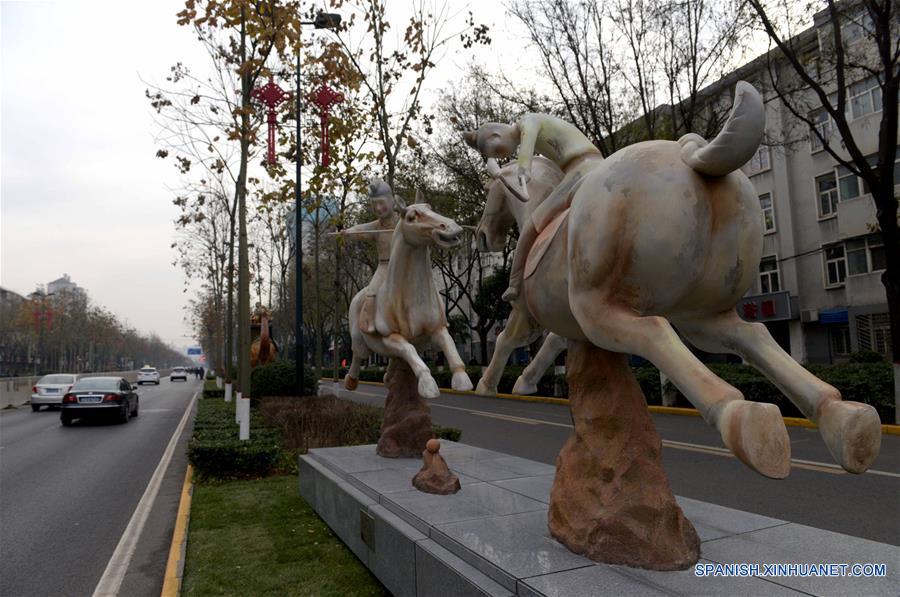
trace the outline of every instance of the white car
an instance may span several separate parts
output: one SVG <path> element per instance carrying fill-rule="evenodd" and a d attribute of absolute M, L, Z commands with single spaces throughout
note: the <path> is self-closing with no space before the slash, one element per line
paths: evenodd
<path fill-rule="evenodd" d="M 63 396 L 68 392 L 78 379 L 78 376 L 73 374 L 50 374 L 42 377 L 32 388 L 32 393 L 30 402 L 32 410 L 36 412 L 44 405 L 49 406 L 57 406 L 61 405 Z"/>
<path fill-rule="evenodd" d="M 141 385 L 145 383 L 151 383 L 159 385 L 160 381 L 160 375 L 157 369 L 150 367 L 144 367 L 138 371 L 137 384 Z"/>
<path fill-rule="evenodd" d="M 184 367 L 176 367 L 172 369 L 170 376 L 170 381 L 175 381 L 176 379 L 180 379 L 186 382 L 187 380 L 187 372 Z"/>

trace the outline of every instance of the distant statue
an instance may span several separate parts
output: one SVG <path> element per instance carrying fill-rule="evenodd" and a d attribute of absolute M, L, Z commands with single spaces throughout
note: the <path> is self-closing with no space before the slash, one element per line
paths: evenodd
<path fill-rule="evenodd" d="M 380 179 L 374 179 L 369 186 L 369 197 L 371 209 L 376 216 L 376 220 L 353 226 L 337 233 L 347 240 L 368 240 L 376 242 L 378 264 L 372 277 L 365 289 L 363 302 L 360 313 L 360 321 L 364 330 L 369 333 L 375 333 L 375 298 L 386 277 L 388 265 L 390 259 L 392 234 L 398 220 L 393 193 L 389 185 Z"/>
<path fill-rule="evenodd" d="M 392 235 L 390 257 L 382 280 L 372 298 L 368 288 L 360 291 L 350 303 L 349 322 L 352 341 L 353 359 L 344 382 L 346 389 L 354 389 L 358 383 L 361 360 L 373 352 L 390 358 L 384 381 L 388 391 L 381 433 L 376 452 L 385 457 L 418 457 L 432 435 L 430 409 L 425 399 L 438 397 L 440 393 L 438 386 L 419 352 L 430 342 L 442 351 L 452 372 L 452 387 L 457 390 L 469 390 L 473 387 L 447 327 L 444 304 L 434 285 L 430 248 L 451 249 L 460 243 L 463 229 L 452 220 L 434 212 L 417 194 L 417 203 L 408 207 L 398 200 L 396 207 L 401 216 Z M 365 320 L 364 309 L 368 298 L 374 302 L 373 321 Z"/>
<path fill-rule="evenodd" d="M 380 275 L 377 270 L 373 280 L 380 278 L 373 294 L 372 283 L 352 299 L 349 312 L 353 359 L 345 381 L 347 389 L 356 388 L 361 360 L 372 352 L 401 359 L 409 365 L 418 379 L 418 391 L 425 399 L 439 396 L 438 387 L 416 349 L 432 341 L 443 353 L 453 374 L 452 387 L 457 390 L 469 390 L 473 387 L 448 330 L 444 306 L 433 282 L 430 246 L 448 249 L 459 245 L 463 229 L 452 220 L 434 212 L 428 204 L 419 203 L 406 207 L 399 201 L 395 206 L 401 217 L 392 236 L 389 257 Z M 371 315 L 363 312 L 367 303 L 375 306 Z"/>
<path fill-rule="evenodd" d="M 251 316 L 251 336 L 253 338 L 250 349 L 250 359 L 251 369 L 267 364 L 276 360 L 278 352 L 277 345 L 270 337 L 270 323 L 271 315 L 268 309 L 264 308 L 261 304 L 257 304 L 257 308 Z"/>

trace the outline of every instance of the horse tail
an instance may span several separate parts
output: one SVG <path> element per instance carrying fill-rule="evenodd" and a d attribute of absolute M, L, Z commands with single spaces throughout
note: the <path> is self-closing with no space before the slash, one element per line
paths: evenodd
<path fill-rule="evenodd" d="M 681 155 L 683 162 L 699 173 L 715 177 L 724 176 L 736 170 L 746 163 L 753 156 L 761 142 L 765 127 L 765 108 L 759 92 L 750 84 L 744 81 L 739 81 L 736 86 L 733 108 L 720 133 L 709 144 L 697 134 L 691 133 L 682 136 L 678 142 L 682 146 Z"/>

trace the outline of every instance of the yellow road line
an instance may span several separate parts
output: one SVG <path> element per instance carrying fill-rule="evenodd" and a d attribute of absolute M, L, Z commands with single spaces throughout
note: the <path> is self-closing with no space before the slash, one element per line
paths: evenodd
<path fill-rule="evenodd" d="M 487 396 L 471 391 L 460 391 L 444 388 L 439 388 L 442 393 L 461 395 L 471 395 L 475 396 L 529 402 L 533 402 L 568 405 L 570 400 L 562 398 L 539 396 L 530 396 L 500 393 L 492 396 Z M 653 413 L 697 417 L 701 416 L 697 410 L 692 408 L 660 406 L 656 405 L 648 405 L 648 410 Z M 792 426 L 816 429 L 817 425 L 805 418 L 793 417 L 783 417 L 786 426 Z M 900 436 L 900 425 L 881 424 L 882 434 Z M 359 383 L 372 385 L 383 386 L 383 383 L 366 381 L 360 381 Z M 333 382 L 333 378 L 323 377 L 322 380 L 328 380 Z"/>
<path fill-rule="evenodd" d="M 474 411 L 469 411 L 471 414 L 479 416 L 521 423 L 531 425 L 537 425 L 542 423 L 542 421 L 505 415 Z"/>
<path fill-rule="evenodd" d="M 189 464 L 186 472 L 181 495 L 172 542 L 170 547 L 165 576 L 161 597 L 176 597 L 180 595 L 186 548 L 188 525 L 190 513 L 193 485 L 192 481 L 193 467 Z"/>

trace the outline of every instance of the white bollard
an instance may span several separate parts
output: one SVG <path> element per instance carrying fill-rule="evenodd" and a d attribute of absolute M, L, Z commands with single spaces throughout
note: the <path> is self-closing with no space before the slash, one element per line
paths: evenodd
<path fill-rule="evenodd" d="M 240 424 L 241 420 L 241 405 L 242 395 L 241 391 L 236 393 L 235 408 L 235 416 L 236 424 Z"/>
<path fill-rule="evenodd" d="M 216 376 L 215 380 L 216 382 L 217 389 L 222 389 L 223 385 L 222 377 Z"/>
<path fill-rule="evenodd" d="M 224 397 L 225 402 L 231 402 L 232 398 L 232 384 L 230 383 L 226 383 L 225 386 L 225 395 L 224 393 L 225 399 Z"/>
<path fill-rule="evenodd" d="M 240 405 L 241 416 L 240 420 L 239 439 L 243 441 L 249 440 L 250 430 L 250 399 L 243 399 L 243 398 L 238 401 Z"/>

